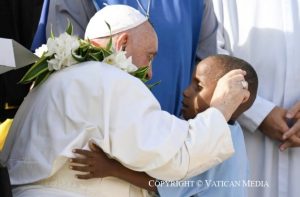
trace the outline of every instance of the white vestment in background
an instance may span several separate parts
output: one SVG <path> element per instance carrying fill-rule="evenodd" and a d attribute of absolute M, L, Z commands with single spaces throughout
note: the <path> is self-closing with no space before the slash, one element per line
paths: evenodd
<path fill-rule="evenodd" d="M 53 194 L 69 196 L 63 191 L 84 196 L 137 196 L 148 195 L 145 191 L 117 178 L 111 178 L 84 180 L 79 180 L 74 177 L 74 172 L 68 169 L 67 158 L 73 157 L 72 148 L 86 148 L 89 140 L 93 139 L 107 154 L 119 161 L 128 168 L 138 171 L 145 171 L 150 175 L 158 179 L 169 180 L 176 180 L 196 175 L 225 160 L 234 152 L 229 128 L 222 114 L 214 108 L 209 109 L 188 122 L 179 119 L 161 110 L 159 104 L 152 94 L 140 80 L 110 65 L 97 62 L 85 62 L 63 70 L 54 74 L 39 87 L 33 89 L 25 99 L 15 118 L 10 132 L 16 132 L 15 141 L 7 164 L 13 185 L 30 184 L 27 186 L 19 187 L 14 190 L 14 196 L 53 196 Z"/>
<path fill-rule="evenodd" d="M 300 0 L 214 0 L 214 6 L 217 17 L 220 24 L 218 38 L 218 43 L 223 49 L 218 53 L 226 53 L 246 60 L 254 67 L 258 74 L 259 80 L 258 96 L 254 104 L 239 120 L 245 132 L 245 138 L 249 161 L 252 180 L 267 181 L 270 187 L 257 187 L 249 188 L 250 196 L 255 197 L 297 197 L 300 193 L 300 188 L 298 184 L 300 180 L 300 148 L 295 148 L 289 149 L 283 152 L 279 151 L 279 143 L 269 139 L 257 130 L 263 120 L 275 105 L 280 106 L 288 109 L 300 100 L 300 74 Z"/>

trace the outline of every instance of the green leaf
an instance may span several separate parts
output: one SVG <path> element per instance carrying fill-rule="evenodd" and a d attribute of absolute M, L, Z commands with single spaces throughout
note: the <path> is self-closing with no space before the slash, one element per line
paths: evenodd
<path fill-rule="evenodd" d="M 159 82 L 156 82 L 152 84 L 147 84 L 147 87 L 151 90 L 156 86 L 160 84 L 161 82 L 162 81 L 157 81 Z"/>
<path fill-rule="evenodd" d="M 88 50 L 89 46 L 87 45 L 82 45 L 84 46 L 80 46 L 78 49 L 81 53 L 84 52 L 86 52 Z"/>
<path fill-rule="evenodd" d="M 104 59 L 103 56 L 102 52 L 100 51 L 98 51 L 94 53 L 90 53 L 90 56 L 93 56 L 97 58 L 97 61 L 102 61 Z"/>
<path fill-rule="evenodd" d="M 90 53 L 88 57 L 88 60 L 96 61 L 100 61 L 100 59 L 98 55 L 96 54 L 98 53 Z"/>
<path fill-rule="evenodd" d="M 86 58 L 85 56 L 77 55 L 76 52 L 72 51 L 72 53 L 71 53 L 73 58 L 77 61 L 79 62 L 83 62 L 87 59 Z"/>
<path fill-rule="evenodd" d="M 50 38 L 55 39 L 55 36 L 53 32 L 52 25 L 51 23 L 51 25 Z"/>
<path fill-rule="evenodd" d="M 46 72 L 50 72 L 49 71 L 46 64 L 46 66 L 45 66 L 41 64 L 42 65 L 38 65 L 40 66 L 36 67 L 35 71 L 34 69 L 33 72 L 29 73 L 26 78 L 21 80 L 21 83 L 27 83 L 31 82 L 40 75 Z"/>
<path fill-rule="evenodd" d="M 74 34 L 73 33 L 73 26 L 68 18 L 68 24 L 66 29 L 66 33 L 70 35 Z"/>
<path fill-rule="evenodd" d="M 111 50 L 112 46 L 112 35 L 111 28 L 109 24 L 109 22 L 108 24 L 105 20 L 105 22 L 109 29 L 110 33 L 110 38 L 108 43 L 106 47 L 106 50 Z"/>
<path fill-rule="evenodd" d="M 147 72 L 148 74 L 149 67 L 147 66 L 143 67 L 137 69 L 139 70 L 136 70 L 136 71 L 132 73 L 132 75 L 138 78 L 142 79 L 146 78 Z"/>
<path fill-rule="evenodd" d="M 112 46 L 112 37 L 111 35 L 108 43 L 105 49 L 107 50 L 111 50 Z"/>
<path fill-rule="evenodd" d="M 149 80 L 145 78 L 141 78 L 140 80 L 145 83 L 149 81 Z"/>
<path fill-rule="evenodd" d="M 34 87 L 36 87 L 43 83 L 44 81 L 48 79 L 48 77 L 53 73 L 51 72 L 45 72 L 43 73 L 37 77 L 35 81 L 34 82 Z"/>
<path fill-rule="evenodd" d="M 112 51 L 106 49 L 100 48 L 101 52 L 102 50 L 103 56 L 103 60 L 106 56 L 107 57 L 112 54 Z"/>
<path fill-rule="evenodd" d="M 49 71 L 48 68 L 48 66 L 47 59 L 50 58 L 45 56 L 40 59 L 28 70 L 24 76 L 20 81 L 19 83 L 28 83 L 32 81 L 39 75 L 44 72 Z"/>
<path fill-rule="evenodd" d="M 109 23 L 105 21 L 106 25 L 107 25 L 109 30 L 110 30 L 110 35 L 111 33 L 111 27 Z"/>

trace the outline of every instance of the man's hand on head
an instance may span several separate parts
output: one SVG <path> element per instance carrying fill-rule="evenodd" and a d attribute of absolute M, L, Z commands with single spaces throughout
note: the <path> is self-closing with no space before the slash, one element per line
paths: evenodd
<path fill-rule="evenodd" d="M 240 104 L 248 100 L 250 95 L 249 91 L 247 89 L 247 83 L 244 78 L 246 74 L 246 72 L 240 69 L 236 69 L 229 72 L 219 79 L 215 90 L 212 98 L 210 106 L 219 109 L 224 116 L 227 121 L 229 120 L 234 112 L 238 107 Z"/>

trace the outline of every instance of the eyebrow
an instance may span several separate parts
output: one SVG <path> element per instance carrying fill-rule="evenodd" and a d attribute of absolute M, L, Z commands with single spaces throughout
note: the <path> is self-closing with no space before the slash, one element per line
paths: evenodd
<path fill-rule="evenodd" d="M 196 74 L 193 78 L 193 80 L 197 82 L 198 83 L 202 82 L 198 76 L 197 78 Z"/>
<path fill-rule="evenodd" d="M 201 81 L 202 77 L 200 76 L 198 76 L 198 79 L 196 76 L 194 77 L 198 84 L 200 83 L 201 85 L 205 86 L 206 85 L 203 81 L 202 79 Z"/>

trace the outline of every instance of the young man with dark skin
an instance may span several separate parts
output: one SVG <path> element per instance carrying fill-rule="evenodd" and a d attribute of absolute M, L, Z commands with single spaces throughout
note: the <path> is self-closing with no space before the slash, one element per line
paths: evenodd
<path fill-rule="evenodd" d="M 231 158 L 200 175 L 187 179 L 193 186 L 184 187 L 184 186 L 171 187 L 166 185 L 167 183 L 159 182 L 143 172 L 133 171 L 125 167 L 116 160 L 107 157 L 105 153 L 97 146 L 91 142 L 89 143 L 91 151 L 79 149 L 73 150 L 79 156 L 70 160 L 70 169 L 82 172 L 86 174 L 78 174 L 77 178 L 81 179 L 102 178 L 110 176 L 116 177 L 127 181 L 133 184 L 151 191 L 158 192 L 160 196 L 193 196 L 197 195 L 214 196 L 247 196 L 247 192 L 246 187 L 215 187 L 209 186 L 214 183 L 207 181 L 223 181 L 225 183 L 231 183 L 234 181 L 247 182 L 248 176 L 248 165 L 243 134 L 239 125 L 236 121 L 240 114 L 247 110 L 253 103 L 256 97 L 258 83 L 258 79 L 255 70 L 246 62 L 240 59 L 234 57 L 223 55 L 215 55 L 205 59 L 198 64 L 193 74 L 190 84 L 183 93 L 183 102 L 182 115 L 184 119 L 189 119 L 193 118 L 200 112 L 204 111 L 209 108 L 212 96 L 219 79 L 228 72 L 234 69 L 243 69 L 248 73 L 245 77 L 248 83 L 248 88 L 251 95 L 249 99 L 240 105 L 233 114 L 228 122 L 230 127 L 236 153 Z M 204 185 L 197 185 L 198 180 L 206 181 Z"/>

